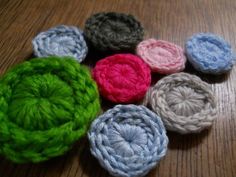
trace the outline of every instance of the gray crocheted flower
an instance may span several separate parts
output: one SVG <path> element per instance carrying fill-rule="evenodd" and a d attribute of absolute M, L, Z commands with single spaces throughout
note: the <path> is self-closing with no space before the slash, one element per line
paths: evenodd
<path fill-rule="evenodd" d="M 34 52 L 37 57 L 58 56 L 69 56 L 73 57 L 80 62 L 84 60 L 88 52 L 88 49 L 81 30 L 73 26 L 69 26 L 61 25 L 56 27 L 52 28 L 47 31 L 39 33 L 33 40 L 32 42 L 34 50 Z"/>
<path fill-rule="evenodd" d="M 154 113 L 145 107 L 144 106 L 128 105 L 118 105 L 99 116 L 92 124 L 88 136 L 91 147 L 91 152 L 99 161 L 102 166 L 109 171 L 110 174 L 114 176 L 125 177 L 140 177 L 145 175 L 159 162 L 161 158 L 165 156 L 167 149 L 168 139 L 166 135 L 166 131 L 160 118 Z"/>
<path fill-rule="evenodd" d="M 235 56 L 229 43 L 227 42 L 222 38 L 216 35 L 209 33 L 200 33 L 194 35 L 190 38 L 187 41 L 185 46 L 186 52 L 189 62 L 193 65 L 195 69 L 205 73 L 214 74 L 219 74 L 224 73 L 230 70 L 235 62 L 236 57 Z"/>

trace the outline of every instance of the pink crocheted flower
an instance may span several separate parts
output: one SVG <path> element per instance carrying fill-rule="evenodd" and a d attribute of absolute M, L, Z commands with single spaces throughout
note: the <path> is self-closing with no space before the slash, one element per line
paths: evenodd
<path fill-rule="evenodd" d="M 185 68 L 186 57 L 185 56 L 182 48 L 181 47 L 169 42 L 161 40 L 151 39 L 147 39 L 149 40 L 142 41 L 137 47 L 137 53 L 151 68 L 153 72 L 156 72 L 164 74 L 168 74 L 175 73 L 181 71 Z"/>
<path fill-rule="evenodd" d="M 149 67 L 138 57 L 134 55 L 130 54 L 117 54 L 112 56 L 107 57 L 97 62 L 95 67 L 93 70 L 93 76 L 98 86 L 100 92 L 102 96 L 109 100 L 113 102 L 120 103 L 131 103 L 139 100 L 143 98 L 146 92 L 150 85 L 151 81 L 151 72 Z"/>

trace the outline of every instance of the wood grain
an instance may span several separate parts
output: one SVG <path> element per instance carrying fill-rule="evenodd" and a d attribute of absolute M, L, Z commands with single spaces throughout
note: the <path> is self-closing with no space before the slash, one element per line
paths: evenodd
<path fill-rule="evenodd" d="M 223 36 L 226 40 L 230 41 L 235 50 L 236 43 L 236 0 L 96 0 L 27 0 L 0 0 L 0 74 L 4 73 L 7 69 L 14 65 L 32 57 L 32 49 L 31 40 L 38 33 L 58 24 L 75 25 L 83 28 L 85 20 L 93 13 L 103 11 L 114 11 L 130 13 L 138 17 L 145 28 L 146 38 L 151 37 L 156 37 L 166 40 L 171 41 L 183 46 L 187 37 L 197 32 L 212 32 Z M 236 177 L 236 141 L 236 114 L 235 110 L 236 96 L 236 69 L 234 68 L 229 74 L 221 76 L 213 76 L 199 75 L 192 67 L 187 67 L 187 72 L 196 73 L 204 80 L 211 84 L 218 101 L 218 117 L 212 128 L 199 134 L 182 136 L 174 133 L 168 133 L 170 141 L 168 154 L 155 169 L 148 174 L 149 177 Z M 85 139 L 79 142 L 66 154 L 43 163 L 18 165 L 10 162 L 1 157 L 0 160 L 0 177 L 100 177 L 109 176 L 107 172 L 101 168 L 96 160 L 90 154 L 88 147 L 88 141 Z M 90 55 L 88 59 L 92 60 L 94 55 Z"/>

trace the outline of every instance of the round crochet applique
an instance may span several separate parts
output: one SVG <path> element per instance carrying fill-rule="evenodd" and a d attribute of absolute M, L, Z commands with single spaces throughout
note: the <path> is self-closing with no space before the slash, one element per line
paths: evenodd
<path fill-rule="evenodd" d="M 196 133 L 201 131 L 206 128 L 211 126 L 213 121 L 216 117 L 216 103 L 215 98 L 211 90 L 209 85 L 196 76 L 185 73 L 178 73 L 165 77 L 157 82 L 155 86 L 149 90 L 144 101 L 144 105 L 150 105 L 153 111 L 157 113 L 162 119 L 164 123 L 167 130 L 175 131 L 183 134 L 192 133 Z"/>
<path fill-rule="evenodd" d="M 189 61 L 193 66 L 195 69 L 200 71 L 204 73 L 213 74 L 219 74 L 224 73 L 230 70 L 233 66 L 235 62 L 236 56 L 233 52 L 231 47 L 229 43 L 228 43 L 222 38 L 216 35 L 209 33 L 200 33 L 194 35 L 188 39 L 185 46 L 186 50 L 187 57 Z"/>
<path fill-rule="evenodd" d="M 73 26 L 69 26 L 61 25 L 56 27 L 52 28 L 47 31 L 39 33 L 33 40 L 32 42 L 35 55 L 38 57 L 59 56 L 63 57 L 65 56 L 69 56 L 75 58 L 78 62 L 82 62 L 85 58 L 88 52 L 88 49 L 81 30 Z"/>
<path fill-rule="evenodd" d="M 95 67 L 93 70 L 93 76 L 98 86 L 100 92 L 102 96 L 111 101 L 117 103 L 130 103 L 138 101 L 144 97 L 148 88 L 149 88 L 151 81 L 151 76 L 149 67 L 138 57 L 134 55 L 130 54 L 118 54 L 111 56 L 107 57 L 97 62 Z"/>
<path fill-rule="evenodd" d="M 184 54 L 183 50 L 181 47 L 169 42 L 161 40 L 152 39 L 148 39 L 143 41 L 137 46 L 136 53 L 148 64 L 153 72 L 157 72 L 163 74 L 169 74 L 179 72 L 183 70 L 185 68 L 186 58 Z"/>
<path fill-rule="evenodd" d="M 143 39 L 144 33 L 143 28 L 140 23 L 140 22 L 135 19 L 132 15 L 128 15 L 121 13 L 111 12 L 106 13 L 98 13 L 92 16 L 86 21 L 85 26 L 85 30 L 84 28 L 85 35 L 90 42 L 97 50 L 104 51 L 130 51 L 134 50 L 137 44 Z"/>
<path fill-rule="evenodd" d="M 96 116 L 100 110 L 99 96 L 96 84 L 92 79 L 89 71 L 86 67 L 82 66 L 73 59 L 68 58 L 51 57 L 47 59 L 33 59 L 20 64 L 16 66 L 3 75 L 0 80 L 0 153 L 12 161 L 17 163 L 34 162 L 39 162 L 47 160 L 53 157 L 61 155 L 71 148 L 74 142 L 80 139 L 86 132 L 91 122 Z"/>
<path fill-rule="evenodd" d="M 146 175 L 165 155 L 167 150 L 168 140 L 165 128 L 160 118 L 154 113 L 145 107 L 144 106 L 128 105 L 117 105 L 94 120 L 89 131 L 88 136 L 90 143 L 90 148 L 91 152 L 98 160 L 102 167 L 109 171 L 110 175 L 121 177 L 140 177 Z"/>

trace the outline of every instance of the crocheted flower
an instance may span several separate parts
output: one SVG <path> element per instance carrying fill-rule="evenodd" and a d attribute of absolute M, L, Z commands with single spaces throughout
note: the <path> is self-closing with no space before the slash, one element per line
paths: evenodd
<path fill-rule="evenodd" d="M 95 67 L 93 71 L 93 76 L 97 83 L 100 93 L 107 99 L 117 103 L 131 103 L 139 100 L 143 98 L 151 82 L 151 76 L 149 67 L 138 57 L 134 55 L 130 54 L 117 54 L 112 56 L 107 57 L 97 62 Z"/>
<path fill-rule="evenodd" d="M 154 112 L 156 112 L 162 119 L 164 123 L 166 128 L 169 130 L 178 132 L 182 134 L 199 132 L 204 129 L 212 125 L 213 120 L 216 118 L 216 105 L 215 98 L 211 90 L 209 85 L 196 76 L 185 73 L 179 73 L 177 74 L 173 74 L 162 79 L 158 81 L 156 85 L 152 88 L 149 91 L 143 104 L 149 104 Z"/>
<path fill-rule="evenodd" d="M 78 62 L 82 62 L 85 58 L 88 52 L 88 49 L 81 30 L 75 27 L 71 26 L 70 26 L 61 25 L 56 27 L 52 28 L 47 31 L 39 33 L 33 40 L 32 42 L 34 50 L 34 52 L 37 57 L 58 56 L 70 56 L 75 58 Z"/>
<path fill-rule="evenodd" d="M 236 57 L 232 50 L 231 46 L 222 38 L 213 34 L 207 33 L 201 33 L 193 35 L 191 38 L 190 37 L 187 41 L 185 46 L 188 59 L 195 69 L 205 73 L 214 74 L 219 74 L 224 73 L 230 70 L 235 62 Z"/>
<path fill-rule="evenodd" d="M 91 16 L 86 22 L 84 31 L 87 38 L 92 44 L 93 46 L 99 50 L 104 51 L 123 51 L 123 50 L 127 51 L 134 50 L 136 46 L 143 38 L 144 33 L 141 24 L 131 15 L 122 14 L 122 13 L 109 12 L 107 13 L 98 13 L 94 15 Z"/>
<path fill-rule="evenodd" d="M 126 177 L 140 177 L 145 175 L 165 156 L 167 149 L 168 139 L 166 135 L 166 131 L 160 118 L 154 113 L 145 107 L 144 106 L 128 105 L 118 105 L 99 116 L 92 124 L 88 136 L 91 148 L 90 147 L 91 152 L 98 160 L 101 165 L 113 176 Z"/>
<path fill-rule="evenodd" d="M 74 59 L 52 57 L 47 59 L 33 59 L 16 66 L 5 74 L 0 80 L 0 154 L 4 155 L 9 159 L 17 163 L 30 162 L 37 162 L 44 161 L 52 157 L 61 155 L 71 147 L 75 141 L 85 134 L 89 125 L 100 109 L 98 90 L 95 83 L 92 79 L 88 69 L 78 64 Z"/>
<path fill-rule="evenodd" d="M 185 67 L 186 58 L 185 58 L 183 50 L 181 47 L 169 42 L 161 40 L 151 39 L 150 39 L 142 41 L 137 47 L 136 53 L 149 65 L 153 72 L 156 72 L 164 74 L 169 74 L 178 72 L 183 70 Z"/>

